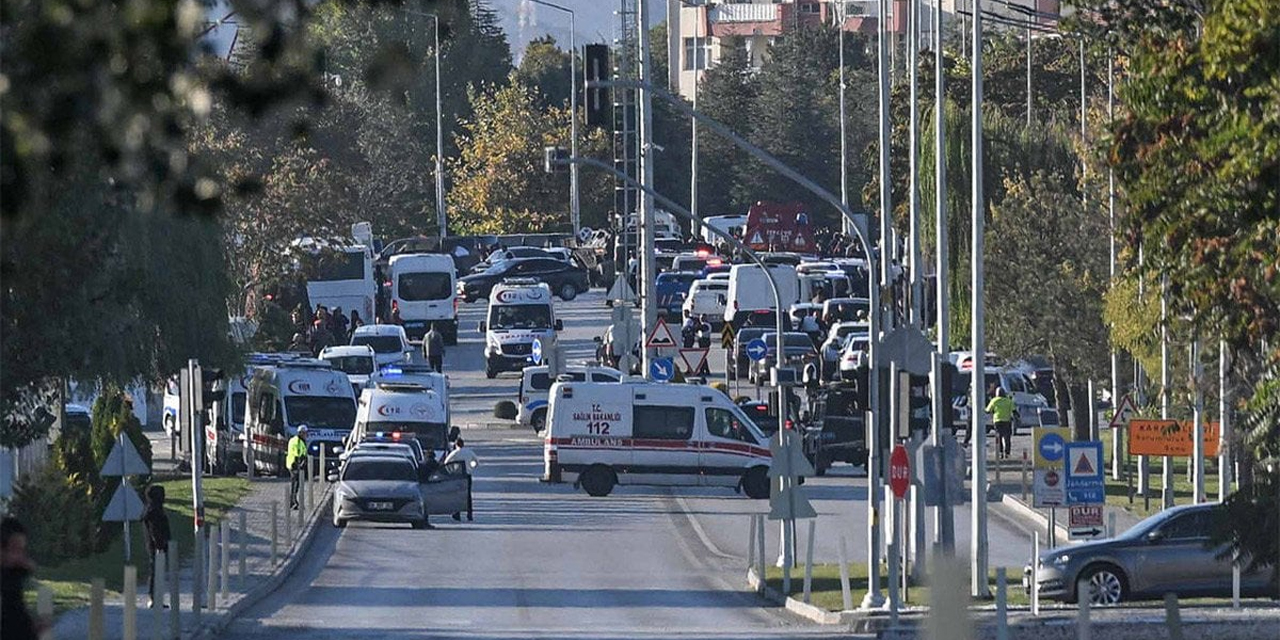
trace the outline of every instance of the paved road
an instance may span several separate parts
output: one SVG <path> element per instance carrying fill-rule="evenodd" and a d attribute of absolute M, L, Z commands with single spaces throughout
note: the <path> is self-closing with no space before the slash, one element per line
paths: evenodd
<path fill-rule="evenodd" d="M 761 608 L 755 597 L 742 591 L 747 514 L 766 510 L 765 503 L 745 499 L 728 490 L 621 487 L 607 499 L 593 499 L 567 485 L 547 485 L 536 481 L 541 472 L 541 443 L 525 430 L 464 427 L 496 423 L 491 410 L 497 400 L 513 398 L 517 384 L 514 373 L 486 381 L 482 364 L 483 336 L 474 331 L 485 306 L 464 305 L 459 345 L 446 355 L 446 371 L 451 376 L 455 420 L 483 460 L 476 482 L 477 521 L 470 524 L 437 519 L 435 531 L 352 523 L 344 532 L 325 527 L 307 561 L 289 581 L 228 629 L 227 638 L 265 638 L 287 633 L 290 638 L 409 637 L 523 638 L 534 637 L 670 637 L 849 636 L 814 626 L 775 608 Z M 841 467 L 844 477 L 817 478 L 810 486 L 825 524 L 818 543 L 820 559 L 835 559 L 835 536 L 824 536 L 827 523 L 847 525 L 854 560 L 865 555 L 865 479 L 851 477 L 852 468 Z M 569 362 L 592 357 L 592 337 L 601 333 L 609 315 L 597 291 L 560 307 Z M 993 518 L 992 549 L 1019 549 L 1015 555 L 993 554 L 995 562 L 1020 564 L 1026 533 Z"/>

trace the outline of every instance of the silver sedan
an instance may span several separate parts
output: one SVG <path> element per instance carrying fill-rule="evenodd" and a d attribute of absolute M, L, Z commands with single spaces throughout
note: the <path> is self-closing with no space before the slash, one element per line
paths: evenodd
<path fill-rule="evenodd" d="M 428 528 L 423 498 L 419 489 L 417 466 L 407 457 L 395 455 L 363 455 L 346 460 L 338 474 L 333 474 L 330 479 L 336 481 L 333 505 L 333 523 L 335 527 L 343 528 L 352 519 L 380 522 L 408 522 L 415 528 Z"/>
<path fill-rule="evenodd" d="M 1077 602 L 1079 581 L 1087 584 L 1089 600 L 1094 604 L 1115 604 L 1123 601 L 1160 598 L 1167 593 L 1175 593 L 1181 597 L 1230 597 L 1232 590 L 1232 561 L 1223 547 L 1212 544 L 1210 537 L 1217 505 L 1195 505 L 1172 508 L 1143 520 L 1115 538 L 1054 549 L 1040 554 L 1034 573 L 1042 597 L 1070 602 Z M 1262 596 L 1269 593 L 1268 571 L 1244 571 L 1241 581 L 1242 594 Z M 1024 585 L 1029 588 L 1033 567 L 1024 568 Z"/>

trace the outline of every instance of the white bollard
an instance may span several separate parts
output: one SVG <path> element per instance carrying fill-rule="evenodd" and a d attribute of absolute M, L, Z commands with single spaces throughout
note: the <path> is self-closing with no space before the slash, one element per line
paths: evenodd
<path fill-rule="evenodd" d="M 37 590 L 37 604 L 36 609 L 38 617 L 43 620 L 52 621 L 53 617 L 53 593 L 49 586 L 43 583 L 39 583 Z M 40 634 L 41 639 L 53 638 L 51 629 L 47 629 Z"/>
<path fill-rule="evenodd" d="M 1089 584 L 1087 580 L 1082 579 L 1077 582 L 1077 594 L 1078 610 L 1076 627 L 1077 629 L 1077 640 L 1091 640 L 1091 594 Z"/>
<path fill-rule="evenodd" d="M 230 557 L 231 553 L 230 538 L 230 523 L 228 519 L 224 517 L 220 524 L 220 557 L 221 561 L 220 572 L 220 577 L 221 597 L 225 599 L 229 598 L 230 568 Z"/>
<path fill-rule="evenodd" d="M 760 552 L 757 558 L 758 565 L 757 568 L 759 579 L 759 591 L 764 592 L 766 583 L 766 574 L 765 543 L 766 539 L 765 532 L 765 519 L 762 515 L 758 520 L 757 537 L 757 545 Z"/>
<path fill-rule="evenodd" d="M 1115 511 L 1109 511 L 1107 519 L 1107 538 L 1114 538 L 1116 534 L 1116 523 L 1117 519 Z"/>
<path fill-rule="evenodd" d="M 974 637 L 969 609 L 970 602 L 968 569 L 964 561 L 943 556 L 935 558 L 931 571 L 930 608 L 926 624 L 927 636 L 930 640 L 970 640 Z"/>
<path fill-rule="evenodd" d="M 1005 567 L 997 567 L 996 572 L 996 614 L 995 618 L 996 626 L 996 640 L 1009 640 L 1008 622 L 1007 615 L 1007 579 Z"/>
<path fill-rule="evenodd" d="M 813 562 L 815 527 L 815 519 L 808 519 L 808 525 L 804 580 L 803 581 L 803 600 L 807 605 L 811 600 L 811 593 Z"/>
<path fill-rule="evenodd" d="M 165 562 L 168 571 L 167 580 L 169 599 L 169 629 L 168 638 L 176 640 L 180 634 L 180 592 L 178 542 L 170 539 L 166 556 L 174 560 Z"/>
<path fill-rule="evenodd" d="M 205 540 L 207 546 L 206 583 L 205 599 L 206 608 L 212 611 L 217 608 L 218 596 L 217 584 L 218 568 L 217 543 L 216 535 L 210 526 L 205 528 L 208 533 Z"/>
<path fill-rule="evenodd" d="M 241 591 L 246 590 L 247 570 L 247 540 L 248 536 L 247 525 L 247 513 L 242 510 L 238 514 L 238 531 L 237 535 L 238 541 L 238 569 L 237 573 L 238 579 L 238 586 Z"/>
<path fill-rule="evenodd" d="M 1038 579 L 1037 577 L 1039 565 L 1040 545 L 1039 533 L 1035 532 L 1033 538 L 1031 564 L 1030 589 L 1031 612 L 1033 616 L 1039 616 L 1040 611 Z"/>
<path fill-rule="evenodd" d="M 847 550 L 846 538 L 842 535 L 839 540 L 839 573 L 841 582 L 842 602 L 843 610 L 847 611 L 853 609 L 853 602 L 850 583 Z"/>
<path fill-rule="evenodd" d="M 1168 629 L 1170 640 L 1184 640 L 1184 638 L 1177 595 L 1173 593 L 1166 593 L 1164 599 L 1166 614 L 1166 625 Z"/>
<path fill-rule="evenodd" d="M 754 568 L 756 561 L 756 526 L 757 514 L 751 514 L 749 517 L 749 549 L 748 568 Z"/>
<path fill-rule="evenodd" d="M 279 506 L 278 502 L 271 503 L 270 544 L 270 565 L 273 569 L 277 564 L 278 552 L 278 538 Z"/>
<path fill-rule="evenodd" d="M 122 627 L 122 636 L 124 640 L 137 640 L 136 582 L 137 578 L 136 567 L 132 565 L 125 565 L 123 576 L 124 580 L 123 591 Z"/>
<path fill-rule="evenodd" d="M 152 618 L 152 636 L 154 640 L 164 640 L 164 633 L 163 604 L 166 587 L 167 555 L 158 551 L 152 553 L 152 571 L 154 577 L 151 602 Z"/>
<path fill-rule="evenodd" d="M 102 640 L 104 636 L 104 609 L 103 605 L 105 586 L 103 578 L 94 578 L 91 583 L 88 633 L 87 640 Z"/>
<path fill-rule="evenodd" d="M 1232 572 L 1232 607 L 1238 610 L 1241 606 L 1241 568 L 1239 562 L 1238 552 L 1233 559 Z"/>

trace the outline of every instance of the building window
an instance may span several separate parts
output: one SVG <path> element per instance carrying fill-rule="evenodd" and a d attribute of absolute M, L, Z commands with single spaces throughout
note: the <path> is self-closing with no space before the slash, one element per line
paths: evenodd
<path fill-rule="evenodd" d="M 799 12 L 802 13 L 816 14 L 820 13 L 820 5 L 817 3 L 806 3 L 799 5 Z"/>
<path fill-rule="evenodd" d="M 704 70 L 709 67 L 711 55 L 711 37 L 688 37 L 683 39 L 684 47 L 683 69 L 687 71 Z"/>

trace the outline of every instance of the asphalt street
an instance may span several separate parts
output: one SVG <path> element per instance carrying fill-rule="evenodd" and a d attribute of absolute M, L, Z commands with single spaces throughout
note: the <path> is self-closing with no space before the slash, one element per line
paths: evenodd
<path fill-rule="evenodd" d="M 489 638 L 808 637 L 849 637 L 846 631 L 816 626 L 775 607 L 764 607 L 744 586 L 749 514 L 767 511 L 767 502 L 749 500 L 727 489 L 697 488 L 621 487 L 607 498 L 591 498 L 570 486 L 539 483 L 542 468 L 541 443 L 529 431 L 500 427 L 491 410 L 499 399 L 514 399 L 518 383 L 514 373 L 488 381 L 483 374 L 483 335 L 475 331 L 485 304 L 475 303 L 461 307 L 460 343 L 446 354 L 455 422 L 482 460 L 475 480 L 477 519 L 471 523 L 435 518 L 436 530 L 418 532 L 407 527 L 352 523 L 343 531 L 324 525 L 307 559 L 289 580 L 230 627 L 224 638 L 351 638 L 378 637 Z M 865 560 L 866 481 L 860 469 L 839 465 L 828 478 L 813 479 L 805 486 L 820 514 L 815 552 L 820 561 L 835 560 L 839 534 L 847 535 L 852 561 Z M 569 303 L 557 302 L 569 363 L 593 357 L 592 337 L 603 332 L 609 313 L 597 291 Z M 995 515 L 991 518 L 992 565 L 1020 566 L 1026 556 L 1030 532 Z M 962 547 L 966 544 L 968 510 L 957 511 L 957 529 Z M 776 549 L 777 526 L 769 527 L 770 547 Z"/>

